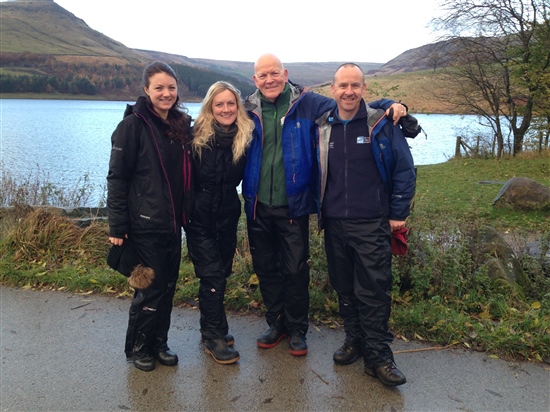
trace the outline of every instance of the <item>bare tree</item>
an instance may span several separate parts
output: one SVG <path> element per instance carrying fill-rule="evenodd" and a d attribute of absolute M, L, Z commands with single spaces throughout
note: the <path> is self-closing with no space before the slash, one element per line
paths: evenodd
<path fill-rule="evenodd" d="M 462 47 L 456 48 L 455 65 L 446 71 L 451 80 L 456 105 L 485 119 L 492 128 L 496 142 L 498 158 L 504 153 L 506 129 L 512 130 L 513 141 L 509 150 L 514 155 L 522 151 L 525 137 L 528 133 L 534 117 L 545 118 L 548 113 L 545 108 L 550 97 L 550 80 L 548 74 L 550 67 L 550 7 L 547 0 L 444 0 L 439 4 L 445 12 L 444 17 L 432 20 L 432 25 L 438 30 L 445 32 L 447 38 L 460 41 Z"/>

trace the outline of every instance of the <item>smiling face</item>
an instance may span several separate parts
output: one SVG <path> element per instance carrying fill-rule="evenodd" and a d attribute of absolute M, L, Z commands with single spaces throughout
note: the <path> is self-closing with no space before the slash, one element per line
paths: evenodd
<path fill-rule="evenodd" d="M 333 96 L 337 103 L 339 117 L 344 120 L 348 120 L 352 119 L 359 109 L 359 106 L 362 99 L 362 95 L 366 88 L 364 81 L 364 76 L 360 68 L 356 66 L 351 65 L 347 66 L 344 66 L 338 69 L 334 76 L 333 84 L 331 85 L 331 89 Z"/>
<path fill-rule="evenodd" d="M 224 90 L 215 96 L 212 101 L 212 111 L 215 121 L 226 130 L 236 121 L 237 115 L 237 102 L 236 97 L 232 91 L 228 90 Z"/>
<path fill-rule="evenodd" d="M 259 58 L 255 65 L 255 73 L 253 77 L 256 86 L 267 100 L 274 102 L 283 91 L 288 80 L 288 72 L 277 57 L 273 55 L 268 54 Z"/>
<path fill-rule="evenodd" d="M 177 84 L 176 79 L 164 72 L 154 74 L 150 77 L 148 86 L 144 86 L 144 91 L 150 99 L 156 113 L 161 117 L 166 120 L 170 108 L 176 103 L 177 95 Z"/>

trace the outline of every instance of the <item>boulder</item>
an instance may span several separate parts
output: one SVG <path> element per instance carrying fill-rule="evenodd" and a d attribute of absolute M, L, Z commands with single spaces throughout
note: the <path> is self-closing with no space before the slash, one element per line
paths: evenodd
<path fill-rule="evenodd" d="M 531 179 L 525 178 L 513 178 L 506 182 L 497 195 L 492 204 L 496 207 L 520 211 L 539 210 L 550 210 L 550 188 L 547 187 Z"/>
<path fill-rule="evenodd" d="M 487 265 L 490 278 L 494 280 L 501 279 L 512 285 L 516 284 L 523 288 L 527 285 L 529 281 L 515 255 L 513 250 L 502 236 L 492 227 L 487 226 L 474 231 L 472 238 L 471 253 L 476 264 L 480 265 Z"/>

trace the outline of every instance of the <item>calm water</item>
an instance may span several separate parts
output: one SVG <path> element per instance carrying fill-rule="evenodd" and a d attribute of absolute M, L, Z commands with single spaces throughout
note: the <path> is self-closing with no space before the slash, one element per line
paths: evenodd
<path fill-rule="evenodd" d="M 61 187 L 74 188 L 79 180 L 87 174 L 95 190 L 89 206 L 97 206 L 104 192 L 110 152 L 110 138 L 113 131 L 122 118 L 127 102 L 50 100 L 23 100 L 1 99 L 0 104 L 1 128 L 0 155 L 3 168 L 15 176 L 23 178 L 39 174 L 55 185 Z M 409 139 L 416 165 L 434 164 L 444 162 L 454 154 L 456 135 L 463 135 L 464 129 L 477 126 L 477 118 L 473 116 L 443 115 L 417 115 L 419 120 L 427 134 L 427 140 L 422 133 L 414 139 Z M 188 103 L 189 114 L 195 119 L 198 114 L 201 103 Z"/>

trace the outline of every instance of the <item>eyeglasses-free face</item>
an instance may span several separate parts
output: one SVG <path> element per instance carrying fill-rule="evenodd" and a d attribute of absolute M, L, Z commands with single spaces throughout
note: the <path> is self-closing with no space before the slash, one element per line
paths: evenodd
<path fill-rule="evenodd" d="M 282 67 L 278 60 L 270 56 L 266 56 L 258 61 L 256 64 L 256 71 L 254 77 L 254 81 L 256 86 L 261 92 L 263 96 L 271 102 L 275 101 L 284 89 L 285 85 L 288 81 L 288 71 Z"/>
<path fill-rule="evenodd" d="M 149 78 L 149 86 L 144 88 L 145 92 L 150 99 L 156 113 L 161 117 L 166 120 L 170 108 L 175 104 L 177 97 L 177 84 L 176 79 L 163 72 L 155 74 Z"/>
<path fill-rule="evenodd" d="M 364 81 L 363 74 L 360 69 L 354 66 L 341 67 L 335 74 L 333 83 L 331 86 L 331 91 L 338 106 L 338 113 L 340 117 L 345 120 L 349 120 L 352 119 L 359 109 L 360 103 L 362 99 L 362 94 L 366 87 Z"/>
<path fill-rule="evenodd" d="M 230 126 L 236 121 L 237 117 L 237 104 L 236 97 L 232 91 L 228 90 L 224 90 L 215 96 L 212 101 L 212 111 L 215 121 L 221 126 L 226 129 Z"/>

